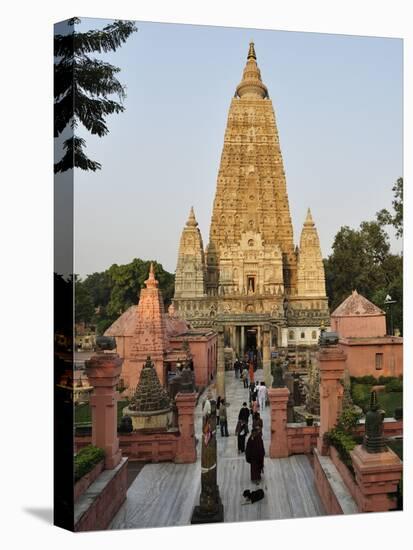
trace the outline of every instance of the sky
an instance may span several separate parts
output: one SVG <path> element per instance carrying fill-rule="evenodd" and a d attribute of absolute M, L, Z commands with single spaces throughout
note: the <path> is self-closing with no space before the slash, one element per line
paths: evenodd
<path fill-rule="evenodd" d="M 357 229 L 361 221 L 374 219 L 377 210 L 391 207 L 393 183 L 402 175 L 402 134 L 403 130 L 402 85 L 403 42 L 399 39 L 139 22 L 138 29 L 117 52 L 104 55 L 104 59 L 120 68 L 119 79 L 126 87 L 125 112 L 108 118 L 109 135 L 97 139 L 81 129 L 79 134 L 86 139 L 88 156 L 102 163 L 102 170 L 94 173 L 75 170 L 75 272 L 84 277 L 91 273 L 104 270 L 114 263 L 124 264 L 136 257 L 161 262 L 167 271 L 175 272 L 180 235 L 193 205 L 205 246 L 208 241 L 210 219 L 229 106 L 245 65 L 249 41 L 253 40 L 262 77 L 273 103 L 283 157 L 295 243 L 299 243 L 301 228 L 309 206 L 318 230 L 323 256 L 328 257 L 336 234 L 343 224 Z M 107 20 L 83 19 L 79 30 L 102 28 Z M 401 252 L 402 244 L 390 232 L 393 252 Z"/>

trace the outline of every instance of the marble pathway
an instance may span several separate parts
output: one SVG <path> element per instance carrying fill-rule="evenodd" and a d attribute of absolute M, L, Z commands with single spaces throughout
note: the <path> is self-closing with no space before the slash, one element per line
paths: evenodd
<path fill-rule="evenodd" d="M 218 481 L 221 498 L 224 506 L 225 522 L 302 517 L 310 517 L 326 515 L 315 487 L 313 471 L 307 457 L 303 455 L 296 455 L 283 459 L 275 459 L 265 458 L 263 479 L 261 485 L 267 495 L 263 500 L 252 505 L 243 505 L 242 493 L 244 489 L 257 489 L 250 481 L 250 466 L 245 460 L 245 456 L 237 454 L 237 439 L 234 433 L 239 411 L 243 401 L 247 401 L 248 390 L 244 389 L 241 381 L 235 378 L 233 373 L 226 373 L 226 390 L 228 406 L 228 419 L 229 437 L 221 437 L 218 430 Z M 111 523 L 111 529 L 189 525 L 194 506 L 199 504 L 200 484 L 200 450 L 198 441 L 198 461 L 193 464 L 184 464 L 162 463 L 145 465 L 129 489 L 127 495 L 127 499 Z M 269 406 L 262 412 L 264 426 L 263 435 L 266 453 L 269 454 L 270 424 Z M 203 401 L 202 395 L 196 410 L 196 433 L 199 442 L 202 425 L 201 406 Z M 262 371 L 257 371 L 255 379 L 262 380 Z"/>

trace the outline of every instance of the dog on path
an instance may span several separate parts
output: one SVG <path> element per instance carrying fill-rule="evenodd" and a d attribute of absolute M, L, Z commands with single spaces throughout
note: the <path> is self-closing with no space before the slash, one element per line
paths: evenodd
<path fill-rule="evenodd" d="M 263 489 L 258 489 L 254 491 L 246 490 L 243 493 L 243 497 L 245 498 L 245 502 L 242 504 L 252 504 L 263 499 L 265 495 Z"/>

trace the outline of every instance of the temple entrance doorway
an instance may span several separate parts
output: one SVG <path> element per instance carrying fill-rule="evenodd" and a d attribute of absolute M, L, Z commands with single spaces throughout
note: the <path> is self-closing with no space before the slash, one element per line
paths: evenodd
<path fill-rule="evenodd" d="M 257 348 L 257 332 L 258 332 L 256 327 L 245 327 L 246 340 L 245 345 L 245 352 L 248 356 L 248 359 L 254 363 L 254 368 L 256 368 Z"/>

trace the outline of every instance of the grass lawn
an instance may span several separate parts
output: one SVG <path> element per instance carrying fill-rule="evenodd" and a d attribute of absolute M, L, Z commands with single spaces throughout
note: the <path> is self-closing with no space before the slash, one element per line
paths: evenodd
<path fill-rule="evenodd" d="M 386 417 L 393 417 L 395 408 L 403 406 L 403 392 L 379 392 L 377 395 L 377 399 L 380 407 L 386 411 L 385 414 Z M 353 400 L 355 404 L 361 406 L 364 410 L 368 409 L 370 398 L 371 385 L 367 384 L 362 384 L 354 383 L 351 391 Z"/>
<path fill-rule="evenodd" d="M 91 411 L 89 403 L 79 405 L 75 406 L 75 425 L 84 425 L 91 424 Z M 123 400 L 118 402 L 117 406 L 118 412 L 118 426 L 122 417 L 122 409 L 128 405 L 129 401 L 127 400 Z"/>

